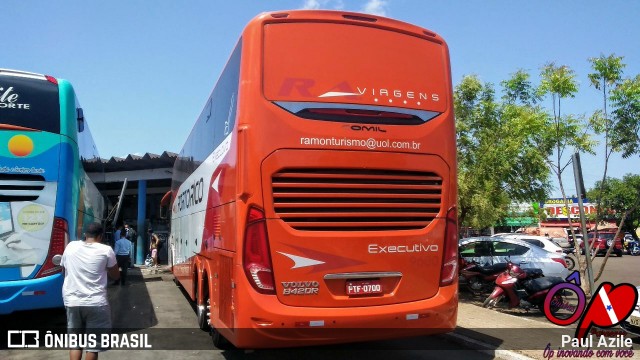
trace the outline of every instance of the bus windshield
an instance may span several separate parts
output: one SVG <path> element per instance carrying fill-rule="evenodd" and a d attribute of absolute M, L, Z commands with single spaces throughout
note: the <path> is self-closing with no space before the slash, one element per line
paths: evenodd
<path fill-rule="evenodd" d="M 0 71 L 0 128 L 9 129 L 31 129 L 44 131 L 54 133 L 60 133 L 60 109 L 58 97 L 58 86 L 48 81 L 44 81 L 37 79 L 4 75 Z"/>

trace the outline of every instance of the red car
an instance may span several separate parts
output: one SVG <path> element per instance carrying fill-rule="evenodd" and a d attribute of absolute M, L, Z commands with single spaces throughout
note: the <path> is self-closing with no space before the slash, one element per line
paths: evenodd
<path fill-rule="evenodd" d="M 591 245 L 595 240 L 595 245 L 592 245 L 592 250 L 598 254 L 605 254 L 609 248 L 613 244 L 614 247 L 612 251 L 614 253 L 619 257 L 623 257 L 623 247 L 622 242 L 620 236 L 615 239 L 615 232 L 598 232 L 596 237 L 596 233 L 594 232 L 588 234 L 588 240 Z M 584 245 L 583 241 L 580 245 L 582 249 L 582 253 L 584 254 Z"/>

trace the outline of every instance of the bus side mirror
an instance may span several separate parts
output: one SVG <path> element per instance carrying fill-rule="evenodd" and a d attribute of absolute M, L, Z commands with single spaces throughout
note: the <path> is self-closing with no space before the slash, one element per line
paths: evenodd
<path fill-rule="evenodd" d="M 163 197 L 160 202 L 159 217 L 162 219 L 167 219 L 169 215 L 169 210 L 171 206 L 171 202 L 172 192 L 168 191 Z"/>
<path fill-rule="evenodd" d="M 84 120 L 83 109 L 81 108 L 77 108 L 77 116 L 78 132 L 80 133 L 84 131 Z"/>

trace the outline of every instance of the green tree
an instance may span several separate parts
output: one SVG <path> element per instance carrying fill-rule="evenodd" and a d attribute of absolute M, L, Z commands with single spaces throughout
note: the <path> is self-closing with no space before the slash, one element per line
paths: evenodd
<path fill-rule="evenodd" d="M 612 90 L 610 96 L 614 108 L 613 115 L 615 122 L 611 131 L 611 141 L 613 146 L 621 151 L 624 158 L 627 158 L 635 154 L 640 154 L 640 75 L 636 75 L 635 78 L 625 80 Z"/>
<path fill-rule="evenodd" d="M 557 179 L 559 188 L 565 201 L 565 206 L 569 207 L 561 176 L 571 162 L 566 159 L 565 152 L 569 149 L 575 149 L 592 153 L 594 144 L 589 135 L 585 130 L 585 124 L 583 120 L 573 115 L 562 116 L 561 109 L 562 99 L 575 97 L 578 87 L 573 70 L 566 66 L 557 66 L 553 63 L 549 63 L 542 68 L 541 75 L 541 84 L 538 90 L 539 96 L 550 95 L 552 100 L 553 117 L 551 122 L 542 135 L 542 142 L 545 152 L 552 152 L 552 156 L 548 157 L 547 162 Z"/>
<path fill-rule="evenodd" d="M 492 84 L 484 84 L 475 76 L 467 76 L 456 86 L 454 94 L 458 143 L 459 205 L 459 219 L 462 226 L 481 228 L 491 226 L 507 214 L 509 205 L 513 201 L 541 200 L 545 197 L 550 186 L 548 181 L 549 171 L 545 162 L 546 154 L 542 155 L 538 148 L 538 133 L 547 121 L 547 115 L 536 106 L 518 104 L 521 95 L 511 96 L 512 102 L 501 103 L 496 100 L 495 91 Z"/>
<path fill-rule="evenodd" d="M 501 82 L 504 94 L 502 98 L 506 104 L 517 104 L 533 106 L 541 100 L 541 97 L 532 84 L 530 80 L 530 74 L 524 70 L 521 69 L 516 72 L 508 79 Z"/>
<path fill-rule="evenodd" d="M 609 94 L 609 90 L 618 83 L 619 83 L 622 77 L 622 72 L 625 65 L 622 61 L 623 57 L 617 57 L 612 54 L 608 56 L 601 55 L 599 58 L 589 58 L 594 72 L 588 75 L 591 85 L 598 90 L 602 91 L 603 103 L 603 107 L 602 111 L 598 111 L 590 118 L 590 124 L 597 134 L 604 134 L 605 153 L 604 151 L 605 161 L 603 175 L 600 184 L 602 188 L 599 194 L 595 197 L 597 209 L 596 227 L 602 215 L 601 208 L 601 202 L 603 189 L 606 184 L 608 167 L 608 163 L 611 155 L 616 150 L 616 146 L 611 146 L 611 133 L 614 126 L 614 120 L 608 117 L 607 101 Z"/>
<path fill-rule="evenodd" d="M 565 153 L 568 149 L 592 153 L 594 144 L 586 130 L 588 128 L 583 119 L 572 115 L 562 115 L 561 109 L 562 99 L 575 97 L 578 87 L 575 72 L 567 66 L 558 66 L 553 63 L 549 63 L 540 70 L 541 82 L 538 92 L 541 96 L 550 95 L 552 100 L 553 119 L 542 135 L 543 147 L 553 155 L 547 157 L 547 162 L 556 179 L 566 208 L 568 208 L 568 202 L 562 178 L 564 172 L 571 163 Z M 586 263 L 582 258 L 578 256 L 581 275 L 586 292 L 590 292 L 588 281 L 585 281 Z M 572 221 L 568 216 L 569 227 Z"/>
<path fill-rule="evenodd" d="M 590 196 L 602 195 L 602 205 L 607 211 L 608 216 L 615 220 L 618 226 L 618 230 L 616 234 L 616 238 L 621 234 L 627 223 L 637 222 L 640 217 L 640 175 L 634 174 L 626 174 L 622 180 L 609 177 L 603 185 L 601 182 L 596 183 L 594 189 L 589 191 Z M 610 246 L 594 280 L 596 281 L 600 278 L 612 250 L 615 246 Z"/>

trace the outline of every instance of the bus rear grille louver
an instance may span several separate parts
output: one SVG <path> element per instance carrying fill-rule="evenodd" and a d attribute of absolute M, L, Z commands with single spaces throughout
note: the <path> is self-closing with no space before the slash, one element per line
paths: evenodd
<path fill-rule="evenodd" d="M 415 171 L 350 169 L 286 169 L 272 175 L 272 186 L 275 214 L 294 229 L 308 231 L 365 231 L 410 230 L 425 228 L 440 213 L 442 190 L 442 178 L 435 173 Z"/>
<path fill-rule="evenodd" d="M 0 202 L 25 201 L 33 201 L 39 198 L 40 193 L 44 188 L 46 184 L 44 177 L 39 175 L 15 174 L 0 174 Z"/>

